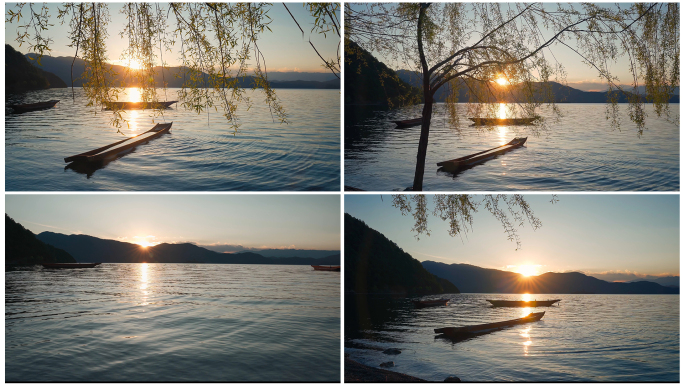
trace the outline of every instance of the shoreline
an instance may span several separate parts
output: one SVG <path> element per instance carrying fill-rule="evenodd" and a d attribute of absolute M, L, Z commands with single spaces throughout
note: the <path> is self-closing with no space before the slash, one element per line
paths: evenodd
<path fill-rule="evenodd" d="M 387 370 L 368 366 L 352 360 L 347 354 L 345 354 L 344 367 L 344 382 L 426 382 L 428 381 L 408 375 Z"/>

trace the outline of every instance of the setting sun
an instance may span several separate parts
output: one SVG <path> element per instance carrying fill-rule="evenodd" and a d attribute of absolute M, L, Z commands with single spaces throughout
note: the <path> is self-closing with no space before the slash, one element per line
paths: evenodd
<path fill-rule="evenodd" d="M 132 69 L 140 69 L 142 68 L 142 64 L 138 60 L 134 59 L 129 59 L 127 63 L 127 66 Z"/>
<path fill-rule="evenodd" d="M 156 244 L 145 241 L 140 241 L 142 242 L 138 242 L 137 244 L 144 248 L 150 247 L 155 245 Z"/>
<path fill-rule="evenodd" d="M 505 78 L 502 76 L 500 76 L 495 80 L 499 85 L 504 86 L 509 84 L 509 81 Z"/>
<path fill-rule="evenodd" d="M 538 273 L 537 266 L 528 264 L 526 265 L 521 265 L 517 267 L 516 272 L 526 277 L 534 276 L 538 275 Z"/>

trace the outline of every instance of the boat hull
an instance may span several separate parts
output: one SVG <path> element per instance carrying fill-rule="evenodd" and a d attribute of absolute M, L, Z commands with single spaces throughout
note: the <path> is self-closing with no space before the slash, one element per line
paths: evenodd
<path fill-rule="evenodd" d="M 432 307 L 441 306 L 446 306 L 450 299 L 441 299 L 437 300 L 431 300 L 421 301 L 415 300 L 417 301 L 412 301 L 415 307 L 418 308 Z"/>
<path fill-rule="evenodd" d="M 321 271 L 325 271 L 340 272 L 341 270 L 341 266 L 328 266 L 310 265 L 315 269 L 313 270 Z"/>
<path fill-rule="evenodd" d="M 137 146 L 148 142 L 166 133 L 171 129 L 172 123 L 166 124 L 158 124 L 148 131 L 136 136 L 125 139 L 103 147 L 76 155 L 64 158 L 64 162 L 89 162 L 87 163 L 102 162 L 114 158 L 120 153 L 131 149 Z M 139 138 L 144 135 L 148 135 L 142 140 L 135 140 Z M 127 142 L 130 144 L 121 145 Z"/>
<path fill-rule="evenodd" d="M 10 105 L 14 112 L 15 113 L 22 113 L 40 110 L 47 109 L 54 107 L 60 100 L 49 100 L 51 101 L 29 104 L 22 104 Z"/>
<path fill-rule="evenodd" d="M 102 263 L 43 263 L 41 264 L 44 268 L 55 269 L 66 269 L 87 268 L 93 268 Z"/>
<path fill-rule="evenodd" d="M 416 126 L 422 124 L 422 118 L 418 118 L 416 119 L 405 120 L 399 121 L 391 121 L 394 122 L 397 126 L 397 128 L 404 128 Z"/>
<path fill-rule="evenodd" d="M 474 165 L 492 158 L 514 149 L 522 147 L 526 143 L 527 137 L 523 138 L 515 138 L 510 142 L 499 147 L 497 147 L 471 155 L 459 158 L 438 163 L 436 164 L 443 170 L 449 172 L 457 172 L 470 167 Z"/>
<path fill-rule="evenodd" d="M 539 321 L 544 316 L 545 312 L 541 312 L 537 313 L 532 313 L 525 317 L 517 319 L 499 322 L 478 325 L 459 327 L 449 327 L 434 329 L 434 333 L 443 334 L 450 337 L 461 337 L 481 333 L 489 332 L 516 325 Z"/>
<path fill-rule="evenodd" d="M 560 302 L 562 300 L 558 299 L 557 300 L 535 301 L 519 301 L 497 300 L 486 300 L 489 302 L 495 307 L 549 307 L 556 303 Z"/>

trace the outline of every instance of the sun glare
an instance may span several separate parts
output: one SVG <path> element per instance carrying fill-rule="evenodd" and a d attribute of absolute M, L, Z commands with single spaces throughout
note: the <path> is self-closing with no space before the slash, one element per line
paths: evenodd
<path fill-rule="evenodd" d="M 134 59 L 129 59 L 127 66 L 132 69 L 141 69 L 142 65 L 141 64 L 138 60 Z"/>
<path fill-rule="evenodd" d="M 505 77 L 501 76 L 499 76 L 496 80 L 496 81 L 499 85 L 504 86 L 509 84 L 509 82 Z"/>
<path fill-rule="evenodd" d="M 140 241 L 142 242 L 138 242 L 138 246 L 139 245 L 144 248 L 146 248 L 154 245 L 155 244 L 145 241 Z"/>
<path fill-rule="evenodd" d="M 536 266 L 534 265 L 526 264 L 528 265 L 522 265 L 518 266 L 516 272 L 526 277 L 534 276 L 538 275 L 538 271 Z"/>

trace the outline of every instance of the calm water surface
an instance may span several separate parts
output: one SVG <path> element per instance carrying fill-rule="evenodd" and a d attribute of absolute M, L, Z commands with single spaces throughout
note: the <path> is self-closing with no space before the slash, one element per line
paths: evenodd
<path fill-rule="evenodd" d="M 560 305 L 547 308 L 492 308 L 484 299 L 520 299 L 520 295 L 464 294 L 442 296 L 451 298 L 450 306 L 414 309 L 407 298 L 396 300 L 358 296 L 345 299 L 345 323 L 346 353 L 359 362 L 376 367 L 382 362 L 394 361 L 396 365 L 392 370 L 432 381 L 442 381 L 453 374 L 465 381 L 527 381 L 538 382 L 571 381 L 608 381 L 613 382 L 680 381 L 680 360 L 679 295 L 533 295 L 537 299 L 562 298 Z M 435 336 L 434 328 L 480 324 L 518 318 L 538 311 L 547 311 L 541 321 L 512 327 L 459 342 Z M 388 348 L 400 348 L 402 353 L 398 355 L 386 355 L 381 352 Z"/>
<path fill-rule="evenodd" d="M 81 89 L 76 89 L 77 100 L 72 102 L 71 89 L 51 89 L 27 93 L 22 100 L 7 100 L 8 104 L 15 102 L 27 103 L 55 99 L 61 100 L 55 108 L 23 114 L 6 114 L 5 131 L 5 187 L 9 191 L 56 190 L 188 190 L 211 191 L 235 190 L 252 191 L 284 190 L 289 191 L 316 190 L 340 190 L 340 90 L 278 89 L 277 93 L 287 113 L 290 124 L 274 122 L 260 92 L 251 93 L 253 105 L 250 110 L 240 109 L 240 133 L 235 135 L 220 111 L 197 115 L 177 104 L 165 111 L 163 118 L 157 117 L 154 122 L 174 122 L 171 132 L 96 170 L 66 168 L 63 158 L 107 145 L 124 138 L 110 123 L 112 113 L 88 106 Z M 128 111 L 125 116 L 132 124 L 122 132 L 127 136 L 137 135 L 154 127 L 152 111 Z M 166 100 L 178 100 L 175 90 L 168 90 Z"/>
<path fill-rule="evenodd" d="M 440 191 L 547 190 L 570 191 L 679 191 L 679 126 L 664 120 L 647 117 L 645 133 L 639 138 L 634 124 L 630 122 L 626 105 L 621 105 L 621 131 L 613 130 L 605 117 L 605 104 L 558 104 L 564 116 L 560 122 L 549 121 L 547 130 L 535 133 L 523 127 L 502 126 L 491 129 L 472 127 L 463 122 L 460 134 L 445 119 L 444 104 L 436 104 L 431 127 L 424 179 L 424 190 Z M 345 109 L 345 185 L 368 190 L 402 190 L 413 184 L 420 126 L 397 130 L 391 120 L 403 120 L 420 116 L 422 105 L 389 111 L 357 107 Z M 504 144 L 516 137 L 529 137 L 525 147 L 510 152 L 455 175 L 439 171 L 435 163 L 468 155 Z M 459 105 L 462 120 L 467 121 L 466 105 Z M 670 106 L 675 115 L 679 114 L 679 103 Z M 540 115 L 549 115 L 541 109 Z"/>
<path fill-rule="evenodd" d="M 307 266 L 173 264 L 103 264 L 93 269 L 71 270 L 16 269 L 5 272 L 5 378 L 9 381 L 257 381 L 340 381 L 340 274 L 313 271 Z"/>

